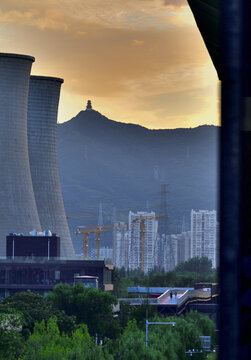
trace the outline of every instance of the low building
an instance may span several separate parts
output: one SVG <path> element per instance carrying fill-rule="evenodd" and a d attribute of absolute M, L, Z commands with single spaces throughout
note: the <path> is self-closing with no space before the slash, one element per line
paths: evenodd
<path fill-rule="evenodd" d="M 105 262 L 104 260 L 66 260 L 44 257 L 46 258 L 36 257 L 27 258 L 21 257 L 17 257 L 13 260 L 8 258 L 0 260 L 0 299 L 18 292 L 29 290 L 43 295 L 52 290 L 55 285 L 60 283 L 73 285 L 76 274 L 80 276 L 93 276 L 98 278 L 98 283 L 99 289 L 109 291 L 113 290 L 113 274 L 114 266 Z"/>

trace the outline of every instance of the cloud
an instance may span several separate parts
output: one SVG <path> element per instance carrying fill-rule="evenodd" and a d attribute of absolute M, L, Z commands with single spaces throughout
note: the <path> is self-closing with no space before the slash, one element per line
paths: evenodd
<path fill-rule="evenodd" d="M 180 1 L 168 1 L 164 4 L 162 0 L 95 0 L 71 0 L 70 2 L 67 0 L 44 0 L 40 2 L 32 0 L 1 0 L 1 7 L 3 16 L 2 21 L 8 18 L 8 21 L 23 23 L 22 18 L 27 21 L 27 26 L 36 26 L 40 28 L 56 28 L 65 24 L 65 27 L 74 21 L 84 24 L 99 24 L 103 27 L 110 28 L 144 29 L 145 28 L 166 26 L 164 5 L 173 6 L 176 2 L 179 6 Z M 33 15 L 29 18 L 25 17 L 28 12 Z M 37 13 L 32 13 L 35 8 Z M 13 9 L 15 9 L 16 14 L 13 13 Z"/>
<path fill-rule="evenodd" d="M 199 96 L 192 97 L 191 90 L 209 87 L 207 72 L 209 57 L 194 22 L 192 14 L 185 1 L 142 0 L 46 0 L 42 2 L 31 0 L 1 0 L 0 11 L 0 24 L 4 24 L 3 36 L 0 40 L 1 51 L 23 53 L 27 53 L 36 57 L 32 72 L 36 74 L 64 77 L 65 81 L 62 89 L 68 93 L 64 98 L 70 106 L 76 103 L 69 100 L 70 94 L 78 99 L 87 97 L 95 98 L 104 108 L 104 112 L 114 107 L 114 119 L 140 122 L 140 116 L 150 126 L 155 125 L 167 116 L 180 119 L 181 115 L 168 112 L 168 108 L 163 105 L 166 96 L 170 104 L 174 98 L 180 99 L 183 93 L 185 106 L 178 111 L 184 113 L 184 118 L 191 120 L 196 107 L 194 104 Z M 158 95 L 162 101 L 156 101 L 148 111 L 144 110 L 150 99 L 158 99 Z M 201 103 L 200 113 L 209 105 L 204 99 Z"/>
<path fill-rule="evenodd" d="M 186 6 L 187 4 L 187 0 L 164 0 L 164 5 L 167 6 L 171 6 L 169 5 L 177 7 L 183 6 Z"/>
<path fill-rule="evenodd" d="M 133 45 L 137 46 L 145 44 L 144 43 L 144 41 L 140 40 L 138 40 L 134 39 L 133 41 Z"/>
<path fill-rule="evenodd" d="M 31 26 L 36 27 L 42 30 L 46 29 L 61 30 L 67 30 L 68 28 L 67 24 L 64 18 L 64 16 L 60 11 L 51 9 L 49 10 L 41 11 L 36 9 L 20 10 L 12 10 L 4 12 L 0 9 L 0 22 L 10 24 L 12 23 L 17 25 L 18 24 L 24 26 Z"/>

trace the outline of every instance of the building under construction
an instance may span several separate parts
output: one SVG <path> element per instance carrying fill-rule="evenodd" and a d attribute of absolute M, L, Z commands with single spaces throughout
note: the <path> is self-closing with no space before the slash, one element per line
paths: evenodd
<path fill-rule="evenodd" d="M 158 221 L 156 220 L 156 216 L 154 212 L 140 212 L 134 213 L 130 211 L 129 214 L 129 250 L 128 269 L 140 269 L 147 274 L 151 269 L 153 269 L 156 263 L 157 236 L 158 228 Z"/>

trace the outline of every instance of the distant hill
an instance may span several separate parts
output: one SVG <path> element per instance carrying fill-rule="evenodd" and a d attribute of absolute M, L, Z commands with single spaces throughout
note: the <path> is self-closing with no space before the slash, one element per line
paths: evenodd
<path fill-rule="evenodd" d="M 146 210 L 147 200 L 151 210 L 160 211 L 158 207 L 160 200 L 160 182 L 165 182 L 169 184 L 168 203 L 169 216 L 168 221 L 169 232 L 173 233 L 181 231 L 182 218 L 184 215 L 189 229 L 189 216 L 191 209 L 216 209 L 217 203 L 217 138 L 219 129 L 214 126 L 201 126 L 194 128 L 167 130 L 150 130 L 140 126 L 112 121 L 96 111 L 82 111 L 75 117 L 66 123 L 58 124 L 58 142 L 59 166 L 63 195 L 67 214 L 76 214 L 91 213 L 93 217 L 69 219 L 69 224 L 77 252 L 80 251 L 81 240 L 76 238 L 74 234 L 77 225 L 90 224 L 97 224 L 99 202 L 103 203 L 105 224 L 111 223 L 113 207 L 117 208 L 117 219 L 127 221 L 129 210 Z"/>

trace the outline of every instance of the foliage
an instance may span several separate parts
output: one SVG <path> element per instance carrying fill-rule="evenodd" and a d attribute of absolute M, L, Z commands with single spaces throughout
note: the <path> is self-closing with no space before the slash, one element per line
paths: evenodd
<path fill-rule="evenodd" d="M 127 297 L 127 287 L 132 286 L 155 286 L 164 287 L 168 286 L 187 287 L 193 287 L 196 282 L 217 282 L 217 274 L 216 270 L 212 268 L 211 260 L 205 257 L 200 258 L 196 257 L 179 264 L 173 271 L 165 272 L 162 269 L 156 268 L 147 274 L 145 274 L 137 268 L 137 270 L 125 271 L 125 269 L 115 269 L 114 294 L 119 297 Z"/>
<path fill-rule="evenodd" d="M 216 352 L 212 352 L 214 353 L 209 354 L 207 359 L 210 360 L 217 360 L 218 358 L 218 356 Z"/>
<path fill-rule="evenodd" d="M 177 265 L 176 269 L 175 267 L 176 272 L 194 272 L 206 274 L 209 274 L 213 272 L 212 263 L 212 261 L 206 257 L 200 257 L 202 258 L 196 257 L 194 257 L 185 262 L 183 262 Z"/>
<path fill-rule="evenodd" d="M 0 360 L 115 360 L 165 360 L 186 360 L 186 351 L 190 349 L 201 350 L 200 336 L 211 336 L 211 344 L 214 348 L 216 341 L 215 323 L 206 316 L 192 310 L 187 315 L 164 317 L 146 303 L 139 307 L 131 307 L 122 303 L 119 317 L 114 319 L 112 309 L 117 300 L 114 296 L 107 292 L 102 292 L 91 287 L 85 288 L 82 283 L 73 286 L 59 284 L 44 298 L 30 292 L 17 294 L 4 300 L 0 304 Z M 149 321 L 164 322 L 176 322 L 175 328 L 169 325 L 149 325 L 148 347 L 145 343 L 145 329 L 146 309 Z M 104 340 L 104 346 L 95 345 L 96 334 Z M 196 359 L 202 359 L 204 354 L 197 354 Z M 143 275 L 135 272 L 134 277 Z M 29 330 L 31 333 L 24 333 L 24 329 Z M 212 360 L 216 359 L 212 353 Z M 156 276 L 153 272 L 150 276 Z M 59 317 L 53 315 L 59 313 Z"/>
<path fill-rule="evenodd" d="M 0 359 L 7 359 L 9 360 L 16 359 L 22 354 L 23 348 L 23 343 L 21 334 L 22 326 L 22 318 L 20 314 L 16 313 L 17 314 L 0 314 Z"/>
<path fill-rule="evenodd" d="M 107 292 L 103 292 L 98 289 L 95 289 L 91 287 L 85 287 L 82 283 L 78 283 L 74 286 L 59 284 L 54 287 L 53 291 L 48 294 L 49 301 L 57 308 L 64 311 L 69 316 L 75 316 L 78 324 L 83 323 L 87 325 L 90 333 L 93 337 L 96 333 L 99 335 L 104 337 L 113 338 L 120 333 L 120 328 L 119 321 L 113 318 L 113 305 L 117 304 L 117 300 L 116 297 Z"/>
<path fill-rule="evenodd" d="M 135 319 L 130 321 L 129 322 L 123 333 L 118 339 L 106 343 L 103 353 L 111 355 L 116 359 L 126 360 L 151 359 L 156 359 L 160 360 L 164 359 L 173 360 L 186 360 L 186 351 L 190 349 L 196 349 L 201 350 L 201 346 L 199 336 L 205 335 L 213 337 L 215 332 L 215 325 L 209 318 L 196 312 L 190 312 L 185 316 L 177 317 L 175 316 L 164 318 L 156 314 L 151 318 L 151 321 L 160 322 L 175 322 L 177 326 L 173 327 L 170 325 L 150 325 L 149 327 L 148 348 L 145 344 L 145 327 L 139 327 Z M 198 359 L 202 359 L 204 355 L 199 353 L 196 357 Z"/>
<path fill-rule="evenodd" d="M 120 338 L 114 341 L 107 344 L 105 349 L 105 353 L 108 353 L 112 355 L 114 359 L 127 360 L 136 360 L 140 359 L 145 360 L 163 360 L 167 359 L 161 354 L 161 349 L 156 349 L 149 347 L 147 348 L 145 344 L 145 336 L 143 331 L 137 328 L 136 321 L 131 321 L 125 330 Z"/>
<path fill-rule="evenodd" d="M 0 304 L 0 313 L 5 314 L 14 313 L 12 314 L 18 313 L 22 315 L 23 323 L 23 328 L 22 333 L 26 338 L 32 331 L 35 323 L 39 323 L 43 320 L 48 321 L 49 318 L 53 316 L 57 316 L 60 330 L 65 332 L 70 333 L 75 329 L 75 317 L 66 315 L 63 311 L 61 311 L 55 308 L 52 303 L 48 301 L 48 299 L 29 291 L 17 293 L 13 296 L 10 296 L 4 299 Z"/>
<path fill-rule="evenodd" d="M 127 288 L 134 285 L 134 281 L 130 277 L 126 276 L 126 272 L 125 272 L 124 268 L 120 269 L 116 269 L 115 267 L 113 277 L 114 290 L 113 292 L 115 296 L 120 297 L 127 297 Z"/>
<path fill-rule="evenodd" d="M 72 337 L 64 334 L 60 335 L 56 317 L 50 318 L 46 325 L 44 321 L 35 325 L 33 333 L 25 344 L 25 353 L 21 360 L 95 360 L 93 359 L 101 360 L 103 359 L 102 352 L 99 348 L 95 347 L 94 341 L 89 334 L 86 326 L 83 325 L 73 332 Z"/>

